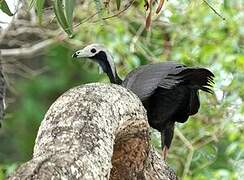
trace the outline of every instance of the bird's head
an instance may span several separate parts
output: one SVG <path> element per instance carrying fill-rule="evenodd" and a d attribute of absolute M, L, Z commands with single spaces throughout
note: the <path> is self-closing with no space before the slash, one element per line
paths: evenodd
<path fill-rule="evenodd" d="M 113 82 L 117 80 L 118 74 L 117 76 L 115 65 L 112 56 L 108 50 L 102 45 L 98 44 L 92 44 L 88 45 L 82 49 L 75 52 L 72 56 L 74 58 L 88 58 L 93 60 L 99 64 L 103 71 L 104 72 L 109 76 L 111 82 Z M 117 83 L 116 81 L 115 83 Z"/>
<path fill-rule="evenodd" d="M 74 58 L 92 58 L 92 59 L 97 57 L 99 54 L 100 53 L 102 52 L 106 54 L 106 49 L 104 48 L 105 47 L 99 44 L 91 44 L 89 45 L 88 45 L 82 49 L 75 52 L 72 56 Z"/>

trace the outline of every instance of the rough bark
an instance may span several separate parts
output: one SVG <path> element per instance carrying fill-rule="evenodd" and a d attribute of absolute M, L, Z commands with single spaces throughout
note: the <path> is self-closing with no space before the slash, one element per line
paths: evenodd
<path fill-rule="evenodd" d="M 157 152 L 149 143 L 149 126 L 147 122 L 146 113 L 140 101 L 135 95 L 124 88 L 116 85 L 100 84 L 87 84 L 89 85 L 79 86 L 69 90 L 56 100 L 49 109 L 44 118 L 39 129 L 34 149 L 33 159 L 22 165 L 15 172 L 9 179 L 13 180 L 20 179 L 46 179 L 120 179 L 176 179 L 174 172 L 167 166 Z"/>

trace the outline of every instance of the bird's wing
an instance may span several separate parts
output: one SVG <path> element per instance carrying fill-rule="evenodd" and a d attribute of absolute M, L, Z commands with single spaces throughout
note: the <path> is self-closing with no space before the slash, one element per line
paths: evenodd
<path fill-rule="evenodd" d="M 155 92 L 157 88 L 169 89 L 173 89 L 175 87 L 180 84 L 186 85 L 196 90 L 200 89 L 207 92 L 212 93 L 211 86 L 213 79 L 214 75 L 208 70 L 203 68 L 195 68 L 187 67 L 183 65 L 171 62 L 167 62 L 163 63 L 153 64 L 141 66 L 129 73 L 121 85 L 133 91 L 142 101 L 146 99 Z"/>
<path fill-rule="evenodd" d="M 138 68 L 129 73 L 121 85 L 131 90 L 142 100 L 144 100 L 151 95 L 152 95 L 157 88 L 160 87 L 167 89 L 171 89 L 174 86 L 180 82 L 176 79 L 172 78 L 167 78 L 169 73 L 171 73 L 175 68 L 179 67 L 183 67 L 183 65 L 178 64 L 172 62 L 168 62 L 164 63 L 152 64 L 141 66 Z"/>

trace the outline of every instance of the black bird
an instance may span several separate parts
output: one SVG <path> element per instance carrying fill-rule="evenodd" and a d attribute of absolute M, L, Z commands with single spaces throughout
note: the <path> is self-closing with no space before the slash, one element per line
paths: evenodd
<path fill-rule="evenodd" d="M 118 84 L 129 89 L 139 97 L 147 111 L 148 120 L 151 127 L 158 130 L 161 134 L 161 142 L 164 159 L 166 158 L 167 152 L 170 147 L 173 138 L 175 122 L 183 123 L 187 121 L 188 117 L 197 113 L 200 106 L 198 94 L 199 89 L 209 93 L 214 93 L 211 89 L 214 75 L 208 70 L 204 68 L 190 67 L 172 62 L 167 62 L 154 64 L 144 65 L 130 72 L 123 81 L 118 76 L 112 56 L 102 45 L 96 44 L 91 44 L 82 49 L 75 52 L 72 56 L 74 58 L 90 58 L 99 64 L 104 72 L 108 75 L 111 83 Z"/>

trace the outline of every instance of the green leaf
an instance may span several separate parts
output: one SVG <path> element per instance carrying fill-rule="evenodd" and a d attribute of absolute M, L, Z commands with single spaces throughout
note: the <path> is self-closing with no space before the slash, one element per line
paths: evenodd
<path fill-rule="evenodd" d="M 34 4 L 36 4 L 36 0 L 31 0 L 29 4 L 28 10 L 29 8 L 29 10 L 33 8 Z"/>
<path fill-rule="evenodd" d="M 72 24 L 73 23 L 69 24 L 67 19 L 65 15 L 63 0 L 55 0 L 54 3 L 54 11 L 58 22 L 63 29 L 69 36 L 71 38 L 73 37 Z M 67 11 L 66 12 L 67 14 Z"/>
<path fill-rule="evenodd" d="M 5 0 L 0 0 L 0 9 L 6 14 L 10 16 L 13 16 L 14 15 L 10 10 Z"/>
<path fill-rule="evenodd" d="M 73 14 L 75 2 L 75 0 L 64 0 L 64 10 L 68 25 L 72 30 L 73 17 Z"/>
<path fill-rule="evenodd" d="M 55 0 L 54 3 L 54 11 L 58 22 L 64 30 L 68 27 L 66 18 L 65 17 L 63 9 L 63 4 L 62 2 L 64 1 L 60 0 Z"/>
<path fill-rule="evenodd" d="M 36 1 L 35 6 L 37 13 L 39 21 L 40 25 L 41 24 L 42 20 L 43 11 L 45 0 L 34 0 Z"/>
<path fill-rule="evenodd" d="M 119 10 L 121 5 L 121 0 L 116 0 L 117 10 Z"/>

